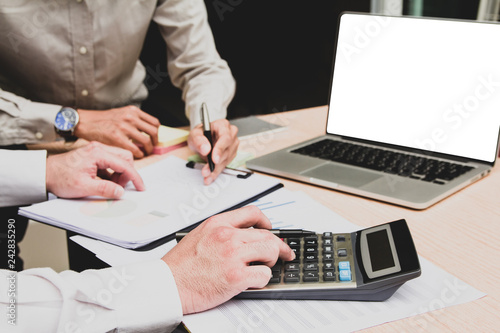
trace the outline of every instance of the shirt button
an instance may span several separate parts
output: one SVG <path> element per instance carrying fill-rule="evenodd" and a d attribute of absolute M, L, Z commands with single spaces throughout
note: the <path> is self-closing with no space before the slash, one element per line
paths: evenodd
<path fill-rule="evenodd" d="M 81 91 L 81 95 L 85 97 L 86 95 L 87 97 L 89 93 L 88 90 L 85 89 Z"/>
<path fill-rule="evenodd" d="M 87 52 L 87 48 L 83 46 L 79 49 L 80 54 L 85 55 Z"/>
<path fill-rule="evenodd" d="M 35 134 L 35 138 L 39 140 L 41 140 L 43 137 L 43 133 L 39 132 L 36 132 Z"/>

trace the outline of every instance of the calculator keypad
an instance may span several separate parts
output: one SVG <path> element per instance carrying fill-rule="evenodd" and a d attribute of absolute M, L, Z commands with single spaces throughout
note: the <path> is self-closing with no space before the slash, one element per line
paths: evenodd
<path fill-rule="evenodd" d="M 279 285 L 285 285 L 289 287 L 293 284 L 310 285 L 316 283 L 341 286 L 346 284 L 346 282 L 355 282 L 355 276 L 353 271 L 354 263 L 351 238 L 351 234 L 334 234 L 330 232 L 300 238 L 289 238 L 284 240 L 292 249 L 296 255 L 295 260 L 287 262 L 279 260 L 272 270 L 273 275 L 267 287 L 275 288 L 279 288 Z"/>

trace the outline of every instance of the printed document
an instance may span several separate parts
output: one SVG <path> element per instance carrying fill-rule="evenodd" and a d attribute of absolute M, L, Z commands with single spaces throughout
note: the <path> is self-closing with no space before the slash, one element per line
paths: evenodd
<path fill-rule="evenodd" d="M 120 199 L 116 200 L 93 197 L 82 199 L 55 199 L 20 209 L 20 214 L 29 218 L 94 238 L 127 248 L 137 248 L 169 235 L 203 220 L 211 216 L 245 202 L 279 186 L 279 180 L 270 177 L 254 174 L 247 178 L 238 178 L 234 172 L 223 173 L 210 185 L 204 185 L 200 170 L 186 167 L 186 161 L 172 155 L 162 160 L 139 170 L 146 187 L 145 191 L 136 191 L 130 182 L 126 187 L 125 195 Z"/>

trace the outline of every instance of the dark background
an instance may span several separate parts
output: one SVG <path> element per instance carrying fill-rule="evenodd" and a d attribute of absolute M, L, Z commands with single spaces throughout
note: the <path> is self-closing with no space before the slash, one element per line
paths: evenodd
<path fill-rule="evenodd" d="M 370 0 L 310 0 L 306 1 L 288 0 L 205 0 L 210 24 L 214 35 L 217 48 L 222 58 L 227 61 L 236 80 L 237 88 L 235 97 L 228 108 L 228 118 L 231 119 L 254 114 L 264 114 L 323 105 L 327 105 L 334 44 L 338 16 L 343 11 L 370 12 Z M 162 76 L 149 74 L 156 71 L 166 72 L 166 53 L 165 44 L 154 22 L 150 27 L 142 54 L 141 59 L 148 70 L 147 85 L 150 89 L 149 98 L 141 105 L 144 110 L 159 118 L 162 124 L 173 126 L 188 125 L 188 121 L 184 115 L 184 104 L 181 98 L 181 92 Z M 424 16 L 476 19 L 479 0 L 426 0 L 422 11 Z M 404 0 L 403 15 L 409 15 L 411 0 Z"/>

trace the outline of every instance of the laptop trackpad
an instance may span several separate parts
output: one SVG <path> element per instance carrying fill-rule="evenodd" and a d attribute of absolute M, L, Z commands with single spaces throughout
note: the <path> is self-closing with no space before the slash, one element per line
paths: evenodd
<path fill-rule="evenodd" d="M 302 175 L 335 183 L 351 187 L 360 187 L 378 178 L 382 177 L 380 174 L 356 168 L 329 163 L 326 163 L 302 173 Z"/>

